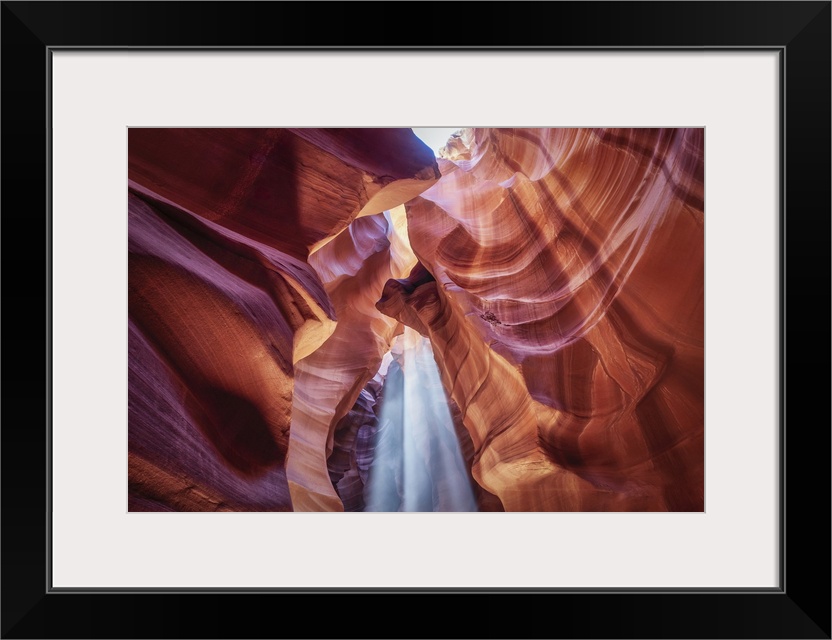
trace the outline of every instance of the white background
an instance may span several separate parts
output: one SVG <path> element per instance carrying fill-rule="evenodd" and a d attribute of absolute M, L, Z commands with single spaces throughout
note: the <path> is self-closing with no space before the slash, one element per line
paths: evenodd
<path fill-rule="evenodd" d="M 558 587 L 776 586 L 778 561 L 777 328 L 778 63 L 774 53 L 251 53 L 56 52 L 53 65 L 53 179 L 54 586 L 221 586 L 344 587 L 361 586 Z M 127 512 L 127 126 L 706 126 L 706 513 L 546 514 L 144 514 Z"/>

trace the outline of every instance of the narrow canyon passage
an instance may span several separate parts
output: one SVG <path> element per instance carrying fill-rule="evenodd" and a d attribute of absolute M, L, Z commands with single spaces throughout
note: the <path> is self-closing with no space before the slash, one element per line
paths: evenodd
<path fill-rule="evenodd" d="M 702 129 L 475 129 L 454 132 L 437 155 L 408 129 L 129 129 L 129 459 L 129 509 L 135 511 L 699 511 L 704 509 L 704 137 Z"/>
<path fill-rule="evenodd" d="M 367 489 L 368 496 L 366 511 L 444 511 L 465 512 L 478 510 L 459 444 L 447 400 L 429 341 L 410 328 L 397 340 L 404 344 L 396 350 L 397 355 L 387 369 L 372 464 L 369 469 Z"/>

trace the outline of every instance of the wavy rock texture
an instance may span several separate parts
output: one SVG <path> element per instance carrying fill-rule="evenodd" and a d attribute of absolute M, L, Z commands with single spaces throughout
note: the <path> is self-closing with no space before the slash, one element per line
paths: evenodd
<path fill-rule="evenodd" d="M 294 401 L 298 361 L 315 354 L 311 365 L 326 366 L 320 346 L 342 335 L 349 322 L 349 313 L 338 319 L 335 312 L 344 308 L 343 297 L 375 299 L 352 274 L 368 272 L 378 292 L 403 258 L 389 255 L 388 218 L 379 212 L 397 205 L 434 183 L 438 175 L 433 155 L 409 130 L 129 129 L 129 504 L 131 510 L 295 510 L 290 481 L 294 469 L 307 463 L 303 454 L 294 455 L 295 467 L 285 464 L 293 440 L 319 442 L 320 436 L 303 432 L 319 425 L 291 419 L 303 402 Z M 371 317 L 361 331 L 371 340 L 397 323 L 376 311 L 368 300 Z M 327 267 L 325 283 L 310 263 L 309 252 L 330 253 L 345 264 Z M 367 368 L 367 354 L 358 349 L 344 368 Z M 332 402 L 352 405 L 345 392 Z M 300 364 L 300 378 L 316 369 Z M 342 233 L 358 216 L 355 229 Z M 400 233 L 405 212 L 398 211 Z M 396 150 L 383 156 L 377 149 Z"/>
<path fill-rule="evenodd" d="M 704 504 L 704 323 L 703 139 L 702 129 L 468 129 L 451 139 L 439 160 L 406 129 L 129 129 L 129 509 L 134 510 L 363 510 L 384 392 L 379 367 L 404 323 L 429 338 L 447 396 L 463 457 L 479 487 L 476 497 L 480 510 L 535 511 L 638 510 L 702 511 Z"/>
<path fill-rule="evenodd" d="M 407 279 L 388 283 L 378 307 L 431 338 L 446 388 L 461 409 L 475 448 L 473 475 L 510 510 L 702 510 L 704 502 L 704 316 L 703 131 L 699 129 L 590 130 L 586 129 L 480 129 L 464 131 L 443 150 L 442 180 L 407 206 L 410 241 L 421 263 Z"/>
<path fill-rule="evenodd" d="M 361 511 L 365 509 L 364 489 L 368 481 L 370 468 L 374 457 L 382 383 L 374 378 L 361 392 L 353 407 L 336 425 L 334 434 L 333 451 L 327 462 L 330 478 L 345 511 Z"/>
<path fill-rule="evenodd" d="M 295 510 L 341 510 L 343 505 L 331 481 L 327 460 L 332 453 L 335 427 L 353 406 L 365 386 L 375 375 L 399 327 L 398 322 L 378 311 L 375 305 L 386 282 L 391 278 L 404 277 L 415 263 L 415 258 L 401 234 L 406 234 L 404 208 L 398 207 L 390 212 L 354 220 L 348 229 L 311 256 L 310 261 L 319 274 L 334 305 L 338 320 L 335 331 L 319 348 L 295 365 L 295 390 L 292 411 L 292 431 L 287 470 Z"/>
<path fill-rule="evenodd" d="M 328 459 L 330 478 L 346 511 L 364 511 L 373 500 L 369 485 L 371 474 L 382 476 L 382 480 L 394 494 L 389 499 L 400 508 L 404 502 L 404 496 L 401 491 L 402 479 L 404 474 L 402 452 L 399 444 L 399 455 L 380 462 L 376 456 L 376 448 L 384 438 L 401 439 L 401 422 L 387 425 L 392 433 L 385 433 L 380 420 L 386 393 L 391 388 L 390 375 L 401 377 L 399 365 L 395 363 L 387 367 L 382 363 L 383 374 L 379 371 L 361 392 L 354 406 L 336 425 L 333 450 Z M 503 511 L 502 506 L 498 499 L 478 485 L 470 474 L 474 451 L 470 436 L 463 424 L 461 412 L 454 401 L 446 398 L 462 460 L 468 472 L 468 482 L 473 492 L 479 511 Z M 437 486 L 447 481 L 447 468 L 435 467 L 431 470 L 436 476 Z M 438 499 L 428 510 L 441 510 Z M 398 379 L 399 388 L 403 382 Z"/>

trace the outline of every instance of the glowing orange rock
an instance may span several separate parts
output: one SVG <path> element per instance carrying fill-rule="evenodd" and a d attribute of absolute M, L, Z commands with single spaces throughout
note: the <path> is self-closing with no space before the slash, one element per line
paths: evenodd
<path fill-rule="evenodd" d="M 430 337 L 448 390 L 459 405 L 475 446 L 474 476 L 510 510 L 703 510 L 704 489 L 704 315 L 703 130 L 699 129 L 644 129 L 622 130 L 556 129 L 530 130 L 468 129 L 446 147 L 440 182 L 407 205 L 410 240 L 414 251 L 435 282 L 419 271 L 409 282 L 389 283 L 379 307 Z"/>
<path fill-rule="evenodd" d="M 130 508 L 136 510 L 288 510 L 301 507 L 326 469 L 325 445 L 342 406 L 354 385 L 363 386 L 362 375 L 378 348 L 377 335 L 398 324 L 372 307 L 386 279 L 400 275 L 401 252 L 390 257 L 390 240 L 381 210 L 398 205 L 435 182 L 437 174 L 434 156 L 408 129 L 357 130 L 208 129 L 129 129 L 129 452 Z M 326 399 L 303 385 L 318 361 L 340 383 Z M 294 397 L 310 391 L 332 414 L 324 419 L 303 421 L 304 402 Z M 339 365 L 327 360 L 328 349 L 346 334 L 351 351 L 340 354 Z M 310 265 L 310 253 L 333 255 L 331 269 L 326 274 Z M 284 464 L 290 451 L 289 478 L 297 467 L 304 470 L 293 496 Z M 349 316 L 363 297 L 375 320 L 359 313 L 354 323 Z M 356 253 L 343 253 L 344 239 L 356 232 Z M 334 273 L 340 269 L 359 276 L 347 282 Z M 324 443 L 311 452 L 291 443 Z M 341 508 L 337 498 L 327 508 Z M 405 217 L 399 210 L 399 233 Z M 367 289 L 361 277 L 371 274 Z M 353 231 L 344 231 L 359 216 Z M 359 336 L 369 343 L 359 347 Z"/>

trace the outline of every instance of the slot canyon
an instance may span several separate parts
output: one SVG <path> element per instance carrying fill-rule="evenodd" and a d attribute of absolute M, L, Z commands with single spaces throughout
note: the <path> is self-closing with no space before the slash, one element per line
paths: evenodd
<path fill-rule="evenodd" d="M 128 501 L 129 511 L 704 511 L 704 129 L 472 128 L 457 130 L 437 153 L 409 129 L 129 128 L 128 137 Z"/>

